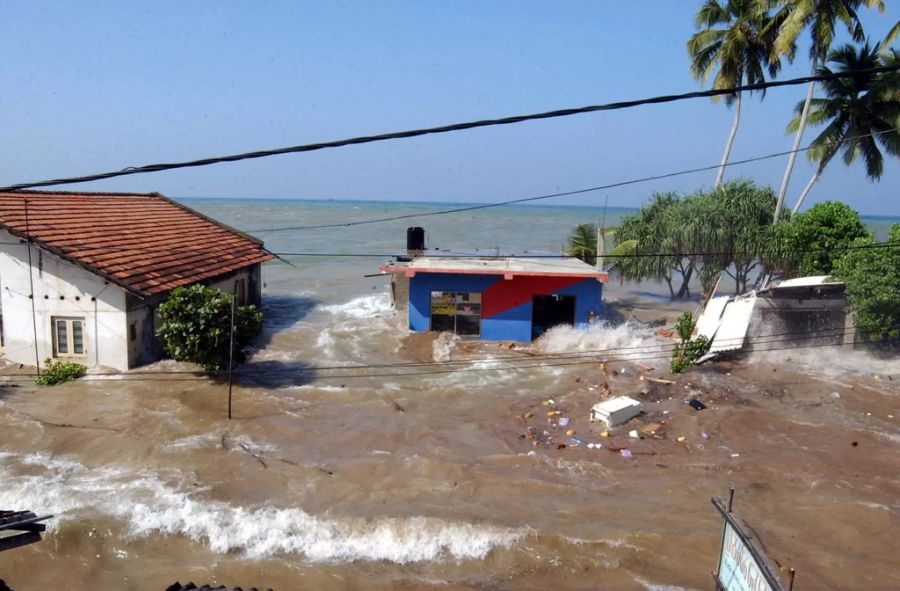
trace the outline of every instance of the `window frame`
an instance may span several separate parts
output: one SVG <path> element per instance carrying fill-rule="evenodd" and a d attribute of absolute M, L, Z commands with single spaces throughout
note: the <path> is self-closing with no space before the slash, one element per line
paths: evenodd
<path fill-rule="evenodd" d="M 51 340 L 52 344 L 53 358 L 83 358 L 87 357 L 88 351 L 86 340 L 86 325 L 84 317 L 59 316 L 51 316 Z M 75 335 L 74 324 L 80 322 L 81 334 L 81 347 L 82 351 L 78 353 L 74 352 L 75 346 Z M 60 352 L 59 341 L 59 334 L 58 325 L 60 322 L 65 323 L 65 344 L 66 352 Z"/>

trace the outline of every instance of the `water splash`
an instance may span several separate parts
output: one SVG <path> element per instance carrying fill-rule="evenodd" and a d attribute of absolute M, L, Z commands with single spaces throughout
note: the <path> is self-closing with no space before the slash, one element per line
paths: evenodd
<path fill-rule="evenodd" d="M 0 492 L 0 506 L 54 513 L 59 521 L 74 519 L 85 512 L 96 511 L 111 515 L 126 522 L 128 535 L 139 538 L 152 534 L 181 535 L 206 544 L 215 553 L 240 552 L 252 559 L 284 554 L 299 554 L 312 561 L 347 562 L 358 560 L 384 560 L 401 564 L 446 559 L 483 559 L 494 547 L 509 547 L 524 535 L 522 531 L 423 517 L 369 519 L 313 516 L 298 508 L 243 507 L 201 498 L 196 489 L 187 492 L 163 481 L 155 474 L 144 472 L 137 473 L 116 467 L 89 468 L 75 461 L 38 454 L 21 456 L 0 452 L 0 481 L 5 482 Z M 51 530 L 59 526 L 52 521 Z"/>

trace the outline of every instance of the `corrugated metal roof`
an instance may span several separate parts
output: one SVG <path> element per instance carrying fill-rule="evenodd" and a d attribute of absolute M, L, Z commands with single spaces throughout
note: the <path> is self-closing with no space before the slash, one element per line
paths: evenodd
<path fill-rule="evenodd" d="M 696 323 L 696 328 L 698 335 L 704 336 L 708 339 L 712 339 L 719 327 L 722 314 L 731 296 L 719 296 L 711 299 L 707 304 Z"/>
<path fill-rule="evenodd" d="M 722 313 L 720 323 L 709 349 L 709 353 L 714 353 L 739 349 L 743 347 L 750 321 L 756 302 L 756 295 L 752 294 L 745 297 L 735 298 L 727 303 Z"/>
<path fill-rule="evenodd" d="M 0 194 L 0 226 L 18 237 L 29 237 L 40 246 L 134 293 L 145 296 L 168 291 L 178 286 L 199 282 L 274 258 L 257 239 L 229 227 L 158 194 L 45 192 L 24 191 Z"/>

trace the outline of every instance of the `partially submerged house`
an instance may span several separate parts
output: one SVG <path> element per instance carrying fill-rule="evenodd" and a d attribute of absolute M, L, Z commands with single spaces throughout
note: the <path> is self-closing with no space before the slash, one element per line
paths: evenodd
<path fill-rule="evenodd" d="M 837 345 L 854 342 L 854 331 L 846 307 L 845 285 L 826 276 L 814 276 L 786 280 L 762 290 L 736 296 L 712 297 L 696 322 L 697 333 L 711 340 L 709 355 L 739 350 L 768 350 L 807 345 Z"/>
<path fill-rule="evenodd" d="M 577 259 L 571 258 L 547 258 L 462 256 L 445 253 L 424 254 L 424 239 L 417 245 L 419 235 L 417 231 L 408 249 L 411 255 L 408 259 L 384 264 L 380 268 L 382 273 L 392 273 L 392 291 L 395 307 L 407 306 L 409 328 L 415 332 L 444 331 L 485 340 L 530 341 L 552 327 L 561 324 L 585 326 L 601 312 L 602 284 L 608 281 L 608 275 Z"/>
<path fill-rule="evenodd" d="M 156 339 L 156 308 L 175 287 L 197 283 L 218 287 L 229 293 L 236 291 L 238 303 L 261 303 L 261 263 L 274 258 L 258 240 L 158 194 L 90 193 L 25 191 L 0 194 L 0 296 L 3 354 L 8 360 L 29 365 L 42 362 L 45 358 L 70 359 L 89 366 L 105 366 L 122 370 L 158 360 L 160 352 Z"/>

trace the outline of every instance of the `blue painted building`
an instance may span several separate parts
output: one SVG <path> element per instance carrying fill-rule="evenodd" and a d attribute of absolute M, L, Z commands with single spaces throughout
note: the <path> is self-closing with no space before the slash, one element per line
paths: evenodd
<path fill-rule="evenodd" d="M 530 341 L 551 327 L 560 324 L 585 326 L 601 312 L 602 285 L 608 280 L 608 275 L 576 259 L 539 259 L 428 257 L 423 256 L 406 263 L 390 263 L 380 267 L 383 272 L 395 273 L 395 280 L 408 280 L 408 314 L 409 328 L 414 331 L 448 331 L 464 336 L 478 337 L 485 340 Z"/>

